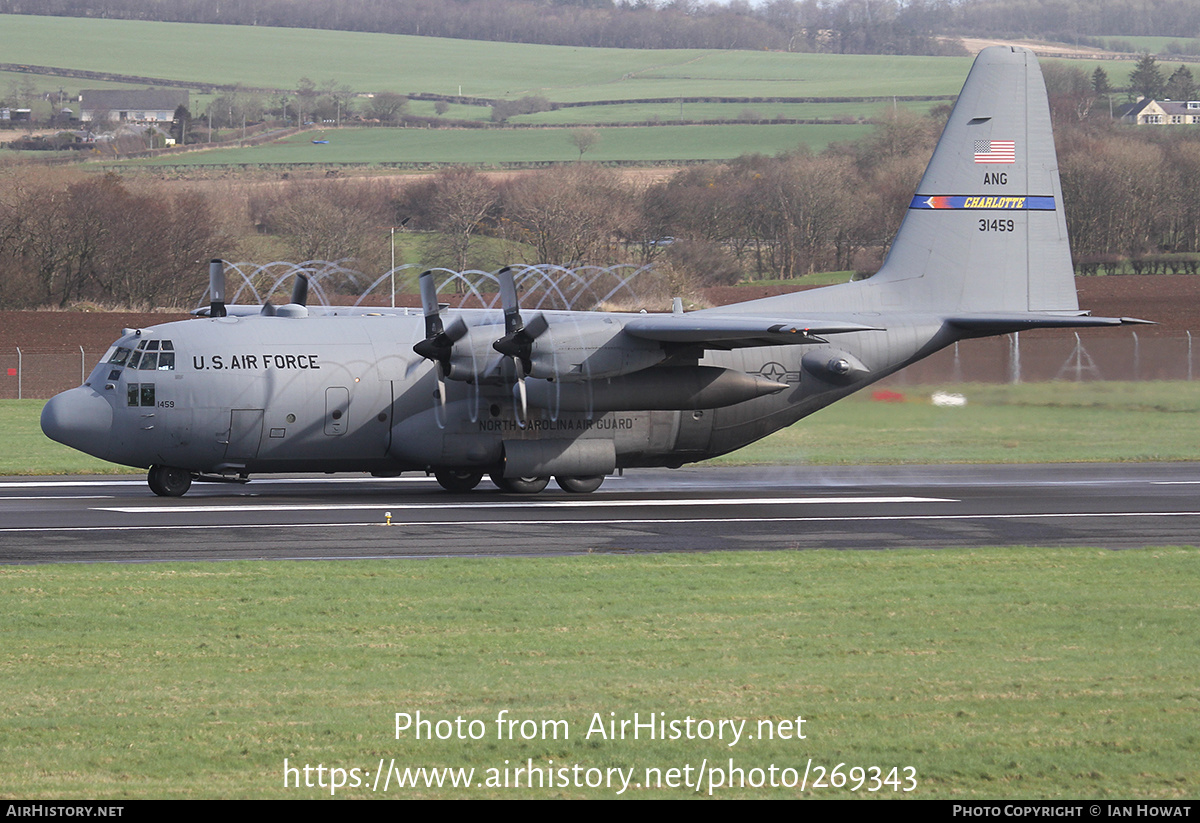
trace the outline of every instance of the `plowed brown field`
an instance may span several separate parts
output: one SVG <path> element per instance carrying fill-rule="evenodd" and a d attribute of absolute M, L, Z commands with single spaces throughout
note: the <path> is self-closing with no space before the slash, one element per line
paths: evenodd
<path fill-rule="evenodd" d="M 1136 317 L 1156 321 L 1158 325 L 1138 330 L 1148 336 L 1177 336 L 1189 330 L 1200 332 L 1200 276 L 1124 276 L 1077 278 L 1080 305 L 1097 315 Z M 59 349 L 76 352 L 80 345 L 94 358 L 119 336 L 122 328 L 154 325 L 187 318 L 187 314 L 50 311 L 0 312 L 0 350 L 14 351 L 16 347 L 29 350 Z M 703 294 L 714 306 L 795 291 L 787 286 L 756 287 L 739 286 L 708 289 Z M 416 295 L 405 295 L 409 305 L 418 305 Z M 1107 330 L 1089 330 L 1088 335 L 1103 334 Z"/>

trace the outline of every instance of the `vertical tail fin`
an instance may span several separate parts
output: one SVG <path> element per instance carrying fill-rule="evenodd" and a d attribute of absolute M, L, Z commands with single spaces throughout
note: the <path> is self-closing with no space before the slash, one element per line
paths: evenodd
<path fill-rule="evenodd" d="M 948 311 L 1076 311 L 1078 307 L 1046 91 L 1035 55 L 1027 49 L 994 46 L 979 53 L 882 269 L 871 280 L 887 286 L 888 302 Z"/>

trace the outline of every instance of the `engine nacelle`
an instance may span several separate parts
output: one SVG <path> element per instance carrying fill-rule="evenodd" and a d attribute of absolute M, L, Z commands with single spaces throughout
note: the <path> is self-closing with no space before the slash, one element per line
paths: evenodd
<path fill-rule="evenodd" d="M 578 316 L 562 313 L 545 313 L 548 326 L 531 344 L 529 377 L 571 383 L 608 378 L 632 373 L 654 366 L 666 357 L 666 352 L 658 343 L 624 335 L 619 317 L 612 315 Z M 502 357 L 492 345 L 505 335 L 503 325 L 489 324 L 471 327 L 453 346 L 447 378 L 467 382 L 482 381 L 502 377 Z"/>
<path fill-rule="evenodd" d="M 555 411 L 584 412 L 624 411 L 641 409 L 658 410 L 690 410 L 722 408 L 788 389 L 788 385 L 730 369 L 708 366 L 683 366 L 679 367 L 656 367 L 625 375 L 579 383 L 531 381 L 527 384 L 530 405 Z"/>

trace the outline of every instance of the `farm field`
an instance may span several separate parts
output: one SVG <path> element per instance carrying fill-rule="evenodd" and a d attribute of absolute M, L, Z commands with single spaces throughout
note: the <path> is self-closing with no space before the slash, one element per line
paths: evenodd
<path fill-rule="evenodd" d="M 127 161 L 130 165 L 169 166 L 226 164 L 455 163 L 563 162 L 579 159 L 579 151 L 570 143 L 570 129 L 383 129 L 313 129 L 276 142 L 253 147 L 171 154 L 150 160 Z M 726 159 L 749 153 L 775 154 L 793 150 L 802 144 L 819 151 L 831 142 L 850 141 L 869 133 L 869 125 L 735 125 L 720 126 L 642 127 L 598 127 L 600 139 L 586 154 L 587 162 L 624 161 L 645 162 Z M 312 140 L 329 140 L 329 144 L 314 144 Z"/>
<path fill-rule="evenodd" d="M 301 76 L 320 81 L 332 77 L 358 91 L 386 90 L 503 98 L 536 94 L 564 101 L 718 95 L 759 96 L 852 96 L 956 94 L 970 63 L 969 58 L 814 55 L 774 53 L 591 49 L 330 31 L 6 15 L 0 33 L 0 50 L 6 62 L 56 66 L 133 75 L 164 76 L 203 83 L 241 84 L 260 88 L 291 89 Z M 126 47 L 131 41 L 140 44 L 135 51 Z"/>
<path fill-rule="evenodd" d="M 608 130 L 586 160 L 642 163 L 726 159 L 746 153 L 777 154 L 802 144 L 815 150 L 866 134 L 867 125 L 711 125 L 676 131 L 675 121 L 744 118 L 749 111 L 759 118 L 854 120 L 876 117 L 894 105 L 924 112 L 939 101 L 887 100 L 919 95 L 947 100 L 957 93 L 971 58 L 679 50 L 591 49 L 316 30 L 5 15 L 0 30 L 0 52 L 7 62 L 177 80 L 191 84 L 190 110 L 200 117 L 219 92 L 211 84 L 237 84 L 287 98 L 303 76 L 319 83 L 332 81 L 361 94 L 382 91 L 462 96 L 441 117 L 487 122 L 492 112 L 483 100 L 541 96 L 553 102 L 641 101 L 569 108 L 511 117 L 512 125 L 575 126 L 656 121 L 666 131 Z M 504 163 L 561 162 L 579 158 L 563 135 L 435 130 L 433 135 L 411 128 L 403 134 L 339 135 L 335 145 L 312 147 L 306 134 L 283 144 L 156 160 L 167 165 L 330 163 Z M 8 72 L 9 83 L 31 84 L 41 93 L 121 86 L 116 82 Z M 828 98 L 823 102 L 680 102 L 680 98 Z M 1108 61 L 1065 61 L 1087 72 L 1102 64 L 1116 83 L 1125 64 Z M 413 115 L 436 117 L 432 100 L 412 100 L 408 108 Z"/>
<path fill-rule="evenodd" d="M 844 103 L 780 103 L 776 102 L 730 103 L 668 102 L 658 103 L 616 104 L 574 107 L 511 117 L 508 122 L 515 124 L 560 125 L 656 122 L 667 124 L 681 120 L 722 120 L 747 119 L 747 113 L 751 111 L 757 119 L 785 118 L 790 119 L 854 120 L 879 117 L 892 111 L 893 102 L 875 101 Z M 896 107 L 922 114 L 938 103 L 905 101 L 896 103 Z"/>
<path fill-rule="evenodd" d="M 1168 63 L 1173 59 L 1178 59 L 1166 52 L 1170 46 L 1176 45 L 1183 49 L 1185 53 L 1193 57 L 1200 56 L 1200 39 L 1182 36 L 1178 37 L 1168 36 L 1111 36 L 1102 38 L 1111 48 L 1114 41 L 1129 43 L 1137 50 L 1151 53 L 1158 57 L 1160 63 Z"/>

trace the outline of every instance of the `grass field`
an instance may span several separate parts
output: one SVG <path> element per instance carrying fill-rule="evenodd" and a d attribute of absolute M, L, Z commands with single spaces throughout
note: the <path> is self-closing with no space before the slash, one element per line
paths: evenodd
<path fill-rule="evenodd" d="M 563 108 L 556 110 L 512 117 L 509 122 L 516 124 L 561 125 L 601 125 L 607 123 L 638 123 L 652 121 L 667 124 L 681 120 L 722 120 L 749 119 L 744 115 L 751 111 L 756 119 L 769 119 L 777 117 L 802 120 L 811 119 L 832 120 L 842 118 L 858 120 L 880 117 L 892 110 L 892 102 L 816 103 L 723 103 L 665 102 L 657 103 L 601 105 Z M 898 102 L 897 106 L 923 115 L 934 104 L 930 102 Z"/>
<path fill-rule="evenodd" d="M 1178 548 L 1119 551 L 1008 549 L 970 551 L 799 552 L 452 561 L 174 564 L 0 567 L 0 661 L 6 680 L 0 699 L 0 796 L 12 798 L 329 797 L 329 769 L 337 766 L 366 785 L 343 787 L 336 796 L 369 798 L 377 766 L 475 768 L 470 789 L 389 787 L 390 797 L 614 797 L 600 769 L 633 770 L 626 798 L 695 797 L 694 789 L 644 786 L 648 769 L 701 775 L 700 797 L 721 774 L 717 798 L 802 796 L 798 788 L 728 787 L 731 766 L 748 782 L 800 781 L 811 758 L 806 796 L 943 798 L 1194 798 L 1199 784 L 1195 622 L 1200 550 Z M 741 740 L 721 739 L 603 739 L 591 724 L 634 719 L 663 721 L 746 721 Z M 530 763 L 602 784 L 586 787 L 495 788 Z M 447 734 L 458 717 L 480 740 L 417 738 L 415 726 L 397 735 L 395 713 L 417 714 Z M 285 786 L 284 759 L 294 768 L 311 765 L 312 788 Z M 845 788 L 813 787 L 820 768 L 839 767 Z M 528 723 L 498 739 L 497 716 Z M 787 739 L 764 739 L 768 727 Z"/>
<path fill-rule="evenodd" d="M 378 164 L 399 163 L 457 163 L 490 164 L 516 162 L 565 162 L 579 159 L 578 151 L 570 141 L 570 129 L 558 128 L 512 130 L 476 129 L 343 129 L 310 130 L 284 140 L 260 146 L 168 155 L 150 161 L 127 161 L 132 165 L 158 165 L 354 163 Z M 792 150 L 803 144 L 819 151 L 831 142 L 851 141 L 867 134 L 871 127 L 859 125 L 738 125 L 706 126 L 598 128 L 599 140 L 585 155 L 590 163 L 616 160 L 646 162 L 725 159 L 749 153 L 775 154 Z M 329 140 L 329 144 L 312 144 L 316 140 Z"/>
<path fill-rule="evenodd" d="M 332 78 L 358 91 L 391 91 L 508 98 L 536 94 L 563 101 L 718 95 L 775 96 L 956 94 L 971 61 L 963 58 L 819 55 L 683 50 L 590 49 L 348 32 L 13 15 L 5 15 L 0 30 L 0 48 L 4 61 L 195 81 L 287 89 L 306 76 L 318 82 Z"/>
<path fill-rule="evenodd" d="M 738 51 L 590 49 L 348 32 L 16 15 L 4 15 L 0 33 L 0 50 L 9 62 L 185 80 L 197 84 L 222 83 L 291 90 L 299 78 L 334 79 L 358 91 L 391 91 L 508 98 L 537 94 L 560 101 L 712 96 L 833 96 L 956 95 L 971 58 L 867 55 L 823 55 Z M 1124 38 L 1156 50 L 1179 38 Z M 1111 81 L 1132 66 L 1106 61 Z M 68 86 L 103 84 L 64 78 Z M 64 81 L 56 79 L 46 90 L 53 90 Z"/>
<path fill-rule="evenodd" d="M 1183 36 L 1122 36 L 1101 38 L 1111 47 L 1114 41 L 1132 44 L 1135 50 L 1152 53 L 1158 57 L 1160 63 L 1169 63 L 1171 58 L 1166 52 L 1169 46 L 1174 44 L 1179 46 L 1191 56 L 1200 55 L 1200 39 Z"/>
<path fill-rule="evenodd" d="M 815 465 L 864 464 L 1097 462 L 1200 460 L 1200 383 L 1177 382 L 1101 383 L 1057 383 L 1010 385 L 977 384 L 900 388 L 906 402 L 874 402 L 870 388 L 819 412 L 789 428 L 713 462 L 717 464 L 782 464 Z M 37 423 L 43 400 L 4 400 L 0 402 L 0 429 L 8 434 L 0 451 L 0 475 L 110 472 L 121 470 L 45 439 Z M 966 407 L 935 407 L 929 398 L 938 388 L 965 394 Z"/>
<path fill-rule="evenodd" d="M 961 393 L 968 399 L 965 408 L 932 406 L 931 395 L 938 387 L 892 387 L 906 396 L 903 403 L 873 402 L 870 388 L 763 440 L 715 461 L 721 463 L 857 464 L 862 463 L 969 463 L 1102 462 L 1200 460 L 1200 384 L 1183 382 L 1093 383 L 1058 382 L 1015 385 L 975 384 L 942 386 L 941 390 Z"/>

